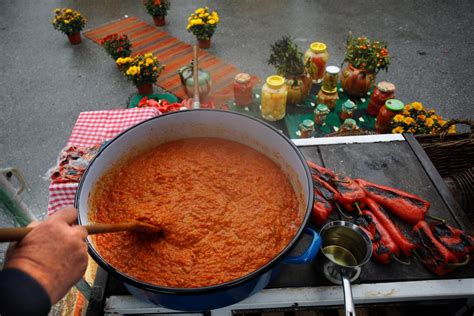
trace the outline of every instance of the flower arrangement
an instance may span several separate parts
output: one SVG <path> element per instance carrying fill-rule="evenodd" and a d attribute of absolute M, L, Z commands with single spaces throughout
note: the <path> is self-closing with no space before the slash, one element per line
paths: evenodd
<path fill-rule="evenodd" d="M 303 74 L 309 70 L 310 63 L 304 61 L 304 54 L 299 50 L 297 45 L 291 37 L 287 36 L 283 36 L 280 40 L 276 41 L 271 47 L 271 52 L 270 56 L 268 60 L 268 64 L 274 66 L 276 70 L 278 75 L 283 76 L 286 78 Z"/>
<path fill-rule="evenodd" d="M 448 123 L 441 116 L 436 114 L 435 110 L 426 110 L 420 102 L 413 102 L 413 103 L 405 105 L 403 112 L 393 117 L 392 122 L 393 126 L 392 133 L 402 133 L 406 132 L 416 134 L 435 134 L 439 133 L 441 128 Z M 456 125 L 451 125 L 448 130 L 448 133 L 456 133 Z"/>
<path fill-rule="evenodd" d="M 150 15 L 155 17 L 156 16 L 164 17 L 167 15 L 168 11 L 170 8 L 170 1 L 168 0 L 144 0 L 144 5 L 147 11 Z"/>
<path fill-rule="evenodd" d="M 55 29 L 62 32 L 67 35 L 72 35 L 80 32 L 84 27 L 87 21 L 79 12 L 68 8 L 58 9 L 58 8 L 54 10 L 55 16 L 52 21 L 52 24 Z"/>
<path fill-rule="evenodd" d="M 145 84 L 151 84 L 155 83 L 161 72 L 163 71 L 164 67 L 159 61 L 159 60 L 150 53 L 149 53 L 142 55 L 142 54 L 132 57 L 118 58 L 116 61 L 117 64 L 127 78 L 129 80 L 133 82 L 135 86 L 139 87 Z"/>
<path fill-rule="evenodd" d="M 127 57 L 131 55 L 131 42 L 126 34 L 120 35 L 116 34 L 111 34 L 106 36 L 102 39 L 101 39 L 100 43 L 104 48 L 107 53 L 115 60 L 121 57 Z"/>
<path fill-rule="evenodd" d="M 215 11 L 210 12 L 208 6 L 203 8 L 199 8 L 193 13 L 189 16 L 187 28 L 188 32 L 192 32 L 197 38 L 199 40 L 209 40 L 213 35 L 219 22 L 219 17 L 217 12 Z"/>
<path fill-rule="evenodd" d="M 356 68 L 370 72 L 377 73 L 383 69 L 388 70 L 388 66 L 390 63 L 390 57 L 386 42 L 371 41 L 366 37 L 360 37 L 354 38 L 350 32 L 347 42 L 345 59 L 343 60 L 350 63 Z"/>

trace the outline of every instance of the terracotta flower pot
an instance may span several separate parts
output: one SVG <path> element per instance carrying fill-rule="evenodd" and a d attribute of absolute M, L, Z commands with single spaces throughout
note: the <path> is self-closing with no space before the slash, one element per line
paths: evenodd
<path fill-rule="evenodd" d="M 362 70 L 355 68 L 352 64 L 348 64 L 341 72 L 340 79 L 342 88 L 346 94 L 352 97 L 361 97 L 366 96 L 369 90 L 374 86 L 376 77 L 375 73 Z"/>
<path fill-rule="evenodd" d="M 287 100 L 287 104 L 292 105 L 303 103 L 308 94 L 311 87 L 311 83 L 312 81 L 310 77 L 306 74 L 301 75 L 288 77 L 286 81 L 288 91 Z"/>
<path fill-rule="evenodd" d="M 137 87 L 138 91 L 138 94 L 143 95 L 148 95 L 153 93 L 153 85 L 151 83 L 147 83 Z"/>
<path fill-rule="evenodd" d="M 76 45 L 81 43 L 82 41 L 81 37 L 80 32 L 78 32 L 76 33 L 71 35 L 67 35 L 69 40 L 72 45 Z"/>
<path fill-rule="evenodd" d="M 166 23 L 165 16 L 153 16 L 154 24 L 157 26 L 164 26 Z"/>
<path fill-rule="evenodd" d="M 211 38 L 207 39 L 199 39 L 198 37 L 197 41 L 198 39 L 198 47 L 202 49 L 209 49 L 211 45 Z"/>

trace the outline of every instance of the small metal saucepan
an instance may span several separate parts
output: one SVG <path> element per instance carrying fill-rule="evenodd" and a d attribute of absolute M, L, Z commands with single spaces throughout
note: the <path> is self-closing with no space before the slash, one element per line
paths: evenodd
<path fill-rule="evenodd" d="M 325 258 L 323 262 L 323 272 L 327 279 L 336 284 L 342 283 L 343 287 L 345 306 L 345 316 L 355 316 L 355 309 L 352 296 L 351 283 L 359 277 L 361 268 L 370 258 L 372 254 L 372 242 L 365 232 L 357 226 L 352 223 L 344 221 L 334 221 L 327 224 L 321 229 L 320 234 L 322 241 L 321 252 Z"/>

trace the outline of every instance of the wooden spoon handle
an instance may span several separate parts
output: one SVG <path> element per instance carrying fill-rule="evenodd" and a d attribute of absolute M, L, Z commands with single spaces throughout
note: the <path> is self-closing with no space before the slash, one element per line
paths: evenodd
<path fill-rule="evenodd" d="M 137 228 L 137 223 L 133 222 L 128 222 L 124 223 L 110 224 L 106 224 L 96 223 L 83 226 L 87 229 L 88 234 L 96 234 L 117 232 L 122 231 L 133 230 Z M 6 242 L 19 241 L 27 235 L 34 227 L 15 227 L 13 228 L 0 228 L 0 242 Z"/>

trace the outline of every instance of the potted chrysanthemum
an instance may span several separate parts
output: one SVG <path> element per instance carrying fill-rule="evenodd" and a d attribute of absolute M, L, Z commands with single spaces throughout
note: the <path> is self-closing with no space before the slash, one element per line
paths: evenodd
<path fill-rule="evenodd" d="M 54 9 L 55 16 L 52 21 L 52 24 L 55 29 L 62 32 L 67 35 L 69 40 L 71 44 L 75 45 L 81 43 L 81 37 L 80 32 L 84 27 L 86 23 L 86 19 L 77 11 L 67 8 L 62 9 Z"/>
<path fill-rule="evenodd" d="M 131 55 L 131 42 L 126 34 L 120 35 L 115 33 L 106 36 L 99 42 L 104 48 L 105 51 L 115 60 L 121 57 L 123 58 Z"/>
<path fill-rule="evenodd" d="M 132 81 L 137 88 L 140 95 L 147 95 L 153 93 L 153 85 L 158 78 L 164 67 L 153 54 L 149 53 L 143 55 L 140 54 L 133 57 L 117 58 L 117 64 L 128 80 Z"/>
<path fill-rule="evenodd" d="M 154 22 L 156 26 L 164 26 L 166 23 L 166 19 L 165 19 L 169 9 L 170 9 L 170 1 L 168 0 L 144 0 L 144 5 L 147 11 L 153 18 Z"/>
<path fill-rule="evenodd" d="M 211 45 L 211 39 L 216 29 L 219 22 L 219 17 L 217 11 L 210 11 L 208 7 L 199 8 L 193 13 L 189 16 L 187 28 L 188 32 L 192 32 L 196 37 L 198 41 L 198 46 L 203 49 L 208 49 Z"/>

